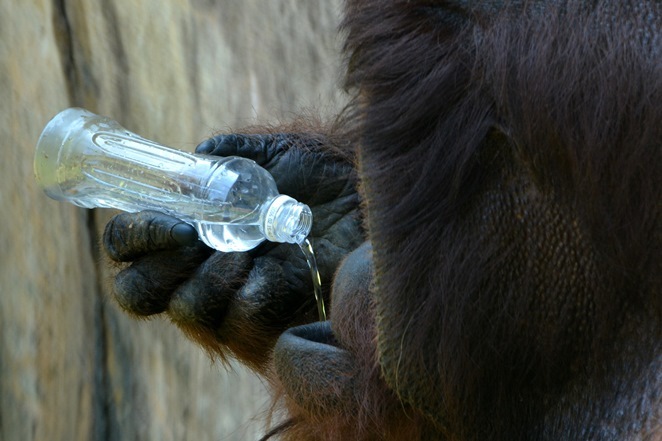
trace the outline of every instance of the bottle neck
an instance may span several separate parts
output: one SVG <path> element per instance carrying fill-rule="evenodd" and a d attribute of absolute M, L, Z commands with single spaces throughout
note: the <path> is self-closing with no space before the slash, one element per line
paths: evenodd
<path fill-rule="evenodd" d="M 300 243 L 304 241 L 310 232 L 312 225 L 312 214 L 310 208 L 306 205 L 298 202 L 294 199 L 285 195 L 277 195 L 267 207 L 263 219 L 262 226 L 263 232 L 267 240 L 274 242 L 285 243 Z"/>

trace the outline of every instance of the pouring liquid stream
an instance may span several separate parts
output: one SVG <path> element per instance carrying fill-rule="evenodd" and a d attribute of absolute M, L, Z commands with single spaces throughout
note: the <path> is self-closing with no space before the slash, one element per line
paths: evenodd
<path fill-rule="evenodd" d="M 319 319 L 321 321 L 326 321 L 327 317 L 326 316 L 325 306 L 321 288 L 321 280 L 312 245 L 308 238 L 298 245 L 305 256 L 310 272 L 312 278 Z"/>

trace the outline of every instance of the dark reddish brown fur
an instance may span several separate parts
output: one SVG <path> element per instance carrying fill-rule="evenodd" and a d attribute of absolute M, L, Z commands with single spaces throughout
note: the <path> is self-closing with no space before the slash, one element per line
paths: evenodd
<path fill-rule="evenodd" d="M 447 439 L 619 439 L 660 435 L 662 399 L 659 373 L 662 312 L 660 249 L 660 217 L 662 114 L 662 82 L 659 3 L 650 6 L 654 18 L 618 2 L 605 6 L 568 6 L 561 12 L 549 6 L 544 12 L 511 10 L 495 15 L 457 11 L 451 17 L 439 8 L 450 1 L 363 1 L 347 3 L 348 88 L 359 94 L 349 119 L 359 152 L 358 164 L 367 208 L 367 226 L 374 251 L 377 302 L 366 316 L 347 313 L 341 328 L 363 335 L 363 347 L 378 347 L 359 363 L 366 385 L 345 412 L 333 416 L 312 415 L 289 402 L 294 418 L 284 429 L 286 439 L 416 439 L 431 421 Z M 517 247 L 539 243 L 544 247 L 547 233 L 559 233 L 548 243 L 553 249 L 530 265 L 541 265 L 540 274 L 556 275 L 570 287 L 559 292 L 554 280 L 537 280 L 532 274 L 515 274 L 509 265 L 528 265 Z M 481 220 L 498 221 L 489 200 L 503 201 L 507 193 L 518 199 L 505 208 L 521 210 L 522 227 L 540 235 L 528 240 L 518 228 L 481 227 Z M 622 421 L 611 436 L 590 431 L 610 421 Z M 401 409 L 382 382 L 376 359 L 381 362 L 386 381 L 402 400 Z M 529 204 L 543 226 L 526 216 Z M 393 423 L 401 425 L 403 433 L 387 433 Z M 374 330 L 374 313 L 386 325 Z M 545 304 L 552 304 L 551 319 L 546 318 Z M 565 305 L 553 305 L 564 294 Z"/>

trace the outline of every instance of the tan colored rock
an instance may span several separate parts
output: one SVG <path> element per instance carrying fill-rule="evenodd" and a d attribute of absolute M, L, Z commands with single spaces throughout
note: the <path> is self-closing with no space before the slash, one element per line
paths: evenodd
<path fill-rule="evenodd" d="M 266 394 L 258 380 L 238 366 L 232 373 L 213 363 L 162 318 L 140 323 L 120 313 L 107 292 L 114 273 L 103 261 L 96 242 L 109 210 L 88 211 L 47 199 L 33 182 L 32 159 L 37 138 L 49 118 L 66 107 L 79 106 L 112 117 L 134 132 L 171 146 L 189 150 L 216 131 L 269 120 L 324 103 L 326 113 L 338 108 L 342 98 L 338 93 L 338 38 L 336 32 L 339 2 L 282 0 L 188 0 L 107 1 L 103 0 L 0 0 L 0 140 L 3 156 L 0 166 L 0 395 L 0 440 L 254 440 L 262 431 L 262 420 L 253 418 L 265 409 Z"/>

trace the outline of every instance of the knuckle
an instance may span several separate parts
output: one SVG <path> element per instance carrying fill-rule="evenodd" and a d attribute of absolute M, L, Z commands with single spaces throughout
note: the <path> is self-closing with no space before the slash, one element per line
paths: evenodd
<path fill-rule="evenodd" d="M 204 154 L 220 156 L 227 156 L 236 154 L 237 150 L 237 145 L 239 141 L 239 137 L 235 134 L 221 134 L 205 140 L 196 147 L 195 152 L 199 154 Z"/>
<path fill-rule="evenodd" d="M 166 311 L 167 303 L 167 297 L 160 288 L 151 278 L 146 276 L 134 267 L 130 267 L 117 275 L 115 279 L 114 288 L 114 295 L 117 302 L 123 309 L 135 315 L 142 316 L 148 316 Z"/>
<path fill-rule="evenodd" d="M 139 278 L 140 276 L 130 268 L 120 272 L 115 278 L 114 285 L 114 295 L 117 302 L 122 308 L 130 312 L 135 312 L 136 306 L 139 302 L 140 294 L 143 290 L 142 284 Z"/>
<path fill-rule="evenodd" d="M 113 260 L 119 262 L 126 261 L 126 255 L 127 242 L 124 234 L 125 230 L 122 220 L 121 215 L 117 215 L 110 220 L 106 225 L 103 236 L 103 246 L 108 256 Z"/>

